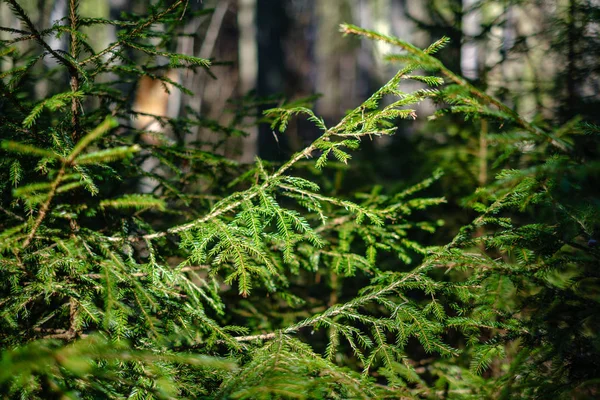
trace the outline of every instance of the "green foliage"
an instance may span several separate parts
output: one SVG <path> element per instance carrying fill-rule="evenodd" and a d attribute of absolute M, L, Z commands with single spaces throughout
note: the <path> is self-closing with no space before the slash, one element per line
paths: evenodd
<path fill-rule="evenodd" d="M 592 390 L 598 370 L 598 250 L 595 246 L 599 223 L 596 190 L 599 163 L 577 156 L 580 132 L 597 132 L 596 127 L 575 121 L 552 130 L 524 119 L 506 105 L 457 76 L 433 56 L 449 42 L 445 37 L 423 50 L 399 39 L 343 24 L 343 32 L 393 44 L 408 54 L 388 57 L 406 63 L 387 83 L 330 128 L 305 105 L 291 104 L 268 110 L 265 117 L 283 133 L 291 117 L 305 116 L 322 132 L 316 140 L 281 164 L 240 165 L 199 144 L 164 140 L 154 143 L 139 139 L 145 132 L 130 125 L 131 118 L 137 115 L 120 85 L 148 76 L 189 92 L 156 71 L 179 67 L 206 74 L 210 61 L 167 51 L 187 18 L 200 16 L 186 10 L 186 1 L 157 2 L 146 15 L 123 21 L 78 18 L 76 1 L 70 1 L 71 17 L 40 33 L 16 1 L 6 1 L 27 29 L 0 46 L 1 57 L 11 57 L 16 67 L 2 74 L 2 120 L 0 271 L 0 342 L 3 350 L 0 386 L 6 398 L 299 398 L 451 398 L 576 396 Z M 463 202 L 479 215 L 444 246 L 425 246 L 418 240 L 442 224 L 430 221 L 426 212 L 447 200 L 425 195 L 442 176 L 440 171 L 414 186 L 393 192 L 377 186 L 349 194 L 329 190 L 327 168 L 346 168 L 363 139 L 395 133 L 399 119 L 417 119 L 414 106 L 429 98 L 449 105 L 434 118 L 453 112 L 481 120 L 498 121 L 493 141 L 504 144 L 495 183 L 483 186 Z M 181 137 L 193 126 L 202 126 L 226 137 L 240 135 L 244 131 L 199 118 L 152 117 Z M 120 26 L 118 40 L 102 50 L 93 50 L 79 26 L 110 23 Z M 22 78 L 41 81 L 47 74 L 68 77 L 71 85 L 38 100 Z M 50 49 L 45 37 L 63 33 L 72 38 L 69 54 Z M 15 41 L 36 41 L 44 54 L 21 55 Z M 436 88 L 402 92 L 403 80 L 412 79 Z M 49 72 L 35 63 L 43 56 L 55 57 L 61 67 Z M 157 68 L 139 67 L 128 52 L 148 58 Z M 146 177 L 156 183 L 148 193 L 141 185 Z M 159 167 L 148 171 L 147 160 L 158 161 Z M 421 69 L 443 77 L 413 74 Z M 100 79 L 108 73 L 119 79 Z"/>
<path fill-rule="evenodd" d="M 177 387 L 172 384 L 170 375 L 174 372 L 168 364 L 181 364 L 193 369 L 227 371 L 235 367 L 235 363 L 200 355 L 170 354 L 166 352 L 135 351 L 125 341 L 110 342 L 100 336 L 90 336 L 79 340 L 68 346 L 61 346 L 60 342 L 51 339 L 39 340 L 14 350 L 4 352 L 1 362 L 3 372 L 0 376 L 0 385 L 4 395 L 33 398 L 38 397 L 47 398 L 62 394 L 68 398 L 79 398 L 78 393 L 85 393 L 87 397 L 112 397 L 117 396 L 124 382 L 124 375 L 112 372 L 122 370 L 124 365 L 140 370 L 144 370 L 147 378 L 143 389 L 156 398 L 171 398 L 178 395 Z M 130 396 L 134 399 L 138 392 L 134 391 Z"/>

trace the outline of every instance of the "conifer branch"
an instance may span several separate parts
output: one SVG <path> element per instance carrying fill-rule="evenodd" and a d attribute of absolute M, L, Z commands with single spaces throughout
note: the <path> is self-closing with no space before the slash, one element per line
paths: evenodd
<path fill-rule="evenodd" d="M 506 105 L 494 97 L 480 90 L 474 86 L 465 79 L 455 74 L 446 67 L 436 58 L 424 51 L 408 43 L 397 38 L 381 34 L 349 24 L 342 24 L 339 29 L 345 34 L 351 34 L 359 36 L 363 36 L 371 39 L 385 42 L 400 47 L 424 62 L 440 71 L 443 75 L 458 85 L 464 87 L 473 95 L 496 107 L 500 110 L 513 118 L 518 125 L 527 131 L 537 136 L 540 136 L 545 138 L 556 147 L 566 151 L 568 148 L 567 144 L 552 135 L 540 129 L 527 121 L 511 108 Z"/>
<path fill-rule="evenodd" d="M 237 194 L 239 200 L 232 202 L 221 208 L 217 207 L 205 216 L 194 221 L 171 228 L 166 231 L 147 234 L 140 237 L 131 237 L 127 239 L 133 241 L 160 238 L 172 234 L 183 232 L 212 220 L 228 212 L 236 209 L 247 201 L 255 198 L 263 191 L 276 184 L 278 178 L 291 168 L 299 161 L 305 158 L 310 158 L 322 143 L 328 143 L 332 136 L 340 134 L 346 127 L 347 123 L 358 115 L 363 115 L 366 107 L 377 100 L 385 93 L 391 90 L 410 69 L 404 68 L 397 72 L 394 77 L 370 96 L 367 100 L 350 112 L 333 127 L 324 132 L 321 136 L 303 150 L 296 153 L 286 162 L 276 170 L 273 174 L 269 175 L 261 185 L 252 187 L 244 192 Z M 122 241 L 124 238 L 112 237 L 105 237 L 109 241 Z M 363 134 L 369 134 L 369 132 Z"/>
<path fill-rule="evenodd" d="M 421 274 L 421 272 L 430 267 L 426 262 L 407 274 L 402 278 L 369 294 L 355 298 L 347 303 L 334 305 L 330 307 L 322 313 L 306 319 L 305 320 L 285 328 L 270 333 L 235 337 L 234 339 L 239 342 L 245 342 L 259 340 L 267 340 L 272 339 L 281 334 L 287 334 L 294 333 L 303 328 L 317 325 L 321 321 L 334 317 L 347 311 L 354 310 L 359 307 L 365 305 L 386 295 L 393 292 L 396 289 L 401 286 L 407 281 Z"/>
<path fill-rule="evenodd" d="M 66 175 L 67 168 L 72 166 L 75 161 L 77 156 L 82 152 L 89 143 L 115 126 L 116 120 L 112 118 L 108 117 L 95 129 L 79 141 L 67 158 L 60 157 L 61 166 L 54 181 L 50 184 L 46 199 L 41 208 L 29 234 L 23 244 L 23 249 L 27 248 L 33 239 L 42 222 L 46 216 L 50 208 L 51 203 Z M 35 151 L 39 149 L 32 147 L 30 151 Z M 27 145 L 19 147 L 26 149 Z"/>
<path fill-rule="evenodd" d="M 9 99 L 12 104 L 15 105 L 18 110 L 25 116 L 29 115 L 29 111 L 16 99 L 14 95 L 8 86 L 6 86 L 4 82 L 0 79 L 0 90 L 3 96 Z"/>
<path fill-rule="evenodd" d="M 73 64 L 68 60 L 53 49 L 47 44 L 43 38 L 41 33 L 37 29 L 31 20 L 20 5 L 18 4 L 16 0 L 4 0 L 9 3 L 12 9 L 19 18 L 22 21 L 26 24 L 28 28 L 36 42 L 46 49 L 57 61 L 63 65 L 68 68 L 73 68 Z"/>
<path fill-rule="evenodd" d="M 177 0 L 167 8 L 163 11 L 152 16 L 132 30 L 126 37 L 114 43 L 108 47 L 101 51 L 81 61 L 80 65 L 85 65 L 102 57 L 106 54 L 111 52 L 121 46 L 127 43 L 128 40 L 134 37 L 141 32 L 146 28 L 159 21 L 164 17 L 169 14 L 178 7 L 188 0 Z"/>
<path fill-rule="evenodd" d="M 52 183 L 46 199 L 41 208 L 29 234 L 23 244 L 23 249 L 27 248 L 33 239 L 42 222 L 46 216 L 50 208 L 50 205 L 55 195 L 58 188 L 61 183 L 66 171 L 66 164 L 63 163 L 55 179 Z"/>

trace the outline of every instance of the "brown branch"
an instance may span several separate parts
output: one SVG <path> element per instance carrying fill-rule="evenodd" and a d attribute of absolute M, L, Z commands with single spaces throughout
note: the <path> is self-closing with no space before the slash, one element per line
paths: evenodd
<path fill-rule="evenodd" d="M 42 206 L 40 210 L 32 228 L 28 236 L 23 244 L 23 250 L 30 244 L 42 222 L 48 213 L 51 202 L 56 193 L 58 187 L 62 181 L 63 176 L 64 177 L 66 168 L 65 164 L 63 164 L 50 188 L 46 202 Z"/>
<path fill-rule="evenodd" d="M 194 266 L 184 267 L 179 270 L 181 272 L 187 272 L 201 270 L 209 270 L 211 266 L 207 265 L 201 265 L 197 266 Z M 105 275 L 99 274 L 86 274 L 82 276 L 84 276 L 93 279 L 99 279 L 103 277 Z M 135 273 L 129 274 L 129 276 L 136 277 L 143 277 L 148 275 L 147 273 L 143 273 L 139 272 L 140 273 Z"/>
<path fill-rule="evenodd" d="M 77 12 L 77 0 L 70 0 L 70 19 L 71 33 L 70 54 L 74 61 L 77 62 L 78 53 L 78 45 L 76 33 L 79 24 Z M 79 111 L 79 101 L 77 97 L 73 96 L 71 103 L 71 110 L 72 114 L 71 118 L 72 134 L 71 134 L 73 141 L 76 141 L 79 135 L 80 130 Z M 79 89 L 79 78 L 77 68 L 70 68 L 69 70 L 70 76 L 70 85 L 72 92 L 77 92 Z"/>

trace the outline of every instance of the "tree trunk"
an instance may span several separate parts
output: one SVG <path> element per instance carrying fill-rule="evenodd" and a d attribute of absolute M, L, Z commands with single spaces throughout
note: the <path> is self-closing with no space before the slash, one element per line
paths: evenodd
<path fill-rule="evenodd" d="M 257 93 L 258 97 L 266 97 L 281 93 L 284 89 L 286 72 L 283 46 L 282 41 L 286 34 L 286 29 L 288 25 L 286 10 L 286 0 L 256 0 L 256 15 L 258 58 Z M 286 142 L 285 135 L 281 135 L 278 139 L 268 124 L 262 124 L 259 128 L 258 148 L 260 157 L 267 160 L 283 160 L 285 156 Z M 260 107 L 260 113 L 274 105 L 268 104 Z"/>

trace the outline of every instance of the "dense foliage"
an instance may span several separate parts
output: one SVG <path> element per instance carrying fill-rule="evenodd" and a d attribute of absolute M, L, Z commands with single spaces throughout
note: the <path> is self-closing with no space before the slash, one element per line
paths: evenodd
<path fill-rule="evenodd" d="M 144 15 L 128 15 L 121 22 L 79 17 L 77 0 L 69 1 L 69 17 L 40 32 L 16 0 L 6 0 L 24 29 L 1 28 L 15 37 L 1 43 L 0 57 L 11 60 L 13 68 L 1 73 L 0 262 L 0 340 L 2 347 L 0 389 L 6 398 L 497 398 L 594 397 L 598 392 L 600 342 L 598 338 L 599 282 L 598 127 L 575 118 L 560 126 L 543 121 L 531 122 L 446 67 L 435 56 L 449 41 L 444 37 L 423 50 L 401 40 L 349 25 L 340 27 L 344 34 L 385 42 L 403 52 L 388 56 L 402 68 L 384 85 L 332 127 L 312 112 L 307 101 L 280 104 L 264 113 L 273 129 L 284 133 L 290 118 L 306 118 L 320 130 L 319 138 L 284 162 L 241 165 L 218 152 L 224 142 L 245 132 L 238 126 L 223 126 L 202 117 L 170 118 L 140 113 L 132 107 L 132 96 L 141 77 L 162 80 L 166 90 L 190 91 L 168 77 L 167 70 L 187 69 L 195 73 L 210 73 L 211 61 L 171 51 L 186 19 L 202 17 L 207 11 L 188 11 L 186 1 L 159 2 Z M 485 135 L 484 163 L 497 178 L 462 201 L 478 215 L 444 246 L 424 246 L 420 240 L 441 226 L 426 211 L 445 202 L 435 185 L 443 172 L 432 170 L 430 178 L 407 188 L 371 187 L 344 191 L 337 172 L 352 170 L 352 154 L 366 140 L 395 133 L 399 119 L 417 119 L 414 105 L 427 100 L 437 103 L 436 122 L 456 113 Z M 103 50 L 93 49 L 81 28 L 96 24 L 113 24 L 119 27 L 118 40 Z M 191 141 L 189 131 L 198 125 L 223 138 L 209 143 Z M 46 40 L 55 34 L 69 37 L 69 53 L 52 49 Z M 134 124 L 140 117 L 150 117 L 169 129 L 161 133 Z M 404 79 L 420 81 L 425 87 L 409 93 L 402 91 Z M 52 82 L 48 95 L 37 99 L 35 85 Z M 19 42 L 36 41 L 36 53 L 21 53 Z M 48 57 L 57 63 L 50 71 L 39 64 Z"/>

